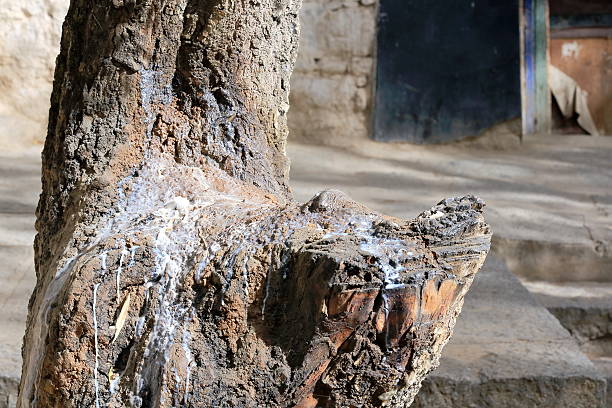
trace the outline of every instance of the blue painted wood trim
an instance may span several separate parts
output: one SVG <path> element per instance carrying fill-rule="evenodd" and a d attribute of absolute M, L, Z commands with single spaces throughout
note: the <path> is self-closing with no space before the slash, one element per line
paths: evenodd
<path fill-rule="evenodd" d="M 548 7 L 547 0 L 522 0 L 521 11 L 522 65 L 521 69 L 522 79 L 522 101 L 523 131 L 524 135 L 539 133 L 550 133 L 550 94 L 548 86 Z"/>

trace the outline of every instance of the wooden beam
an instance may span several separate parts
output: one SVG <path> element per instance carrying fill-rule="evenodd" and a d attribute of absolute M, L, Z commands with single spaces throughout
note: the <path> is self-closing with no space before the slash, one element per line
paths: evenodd
<path fill-rule="evenodd" d="M 550 14 L 556 16 L 567 16 L 590 15 L 603 15 L 612 13 L 612 2 L 609 0 L 555 0 L 550 2 Z"/>
<path fill-rule="evenodd" d="M 569 28 L 558 30 L 551 30 L 550 37 L 554 39 L 555 38 L 612 38 L 612 27 L 579 27 L 577 28 Z"/>
<path fill-rule="evenodd" d="M 548 72 L 549 54 L 548 50 L 549 36 L 548 0 L 521 0 L 520 8 L 521 58 L 521 84 L 523 135 L 542 133 L 550 133 L 551 121 L 551 101 L 548 83 Z"/>

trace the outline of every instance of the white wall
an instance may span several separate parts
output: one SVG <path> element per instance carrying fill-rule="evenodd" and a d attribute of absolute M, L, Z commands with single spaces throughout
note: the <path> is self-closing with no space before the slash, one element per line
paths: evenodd
<path fill-rule="evenodd" d="M 301 17 L 301 38 L 297 64 L 291 81 L 290 108 L 289 114 L 290 140 L 295 140 L 337 145 L 344 145 L 367 138 L 369 134 L 375 42 L 377 0 L 304 0 Z"/>
<path fill-rule="evenodd" d="M 302 29 L 299 55 L 291 85 L 291 107 L 289 115 L 290 140 L 343 145 L 368 137 L 370 118 L 372 79 L 377 0 L 304 0 L 301 12 Z M 67 11 L 69 0 L 0 0 L 0 149 L 7 151 L 33 147 L 41 148 L 46 132 L 46 126 L 55 59 L 59 49 L 62 22 Z"/>
<path fill-rule="evenodd" d="M 0 0 L 0 147 L 3 151 L 17 150 L 42 143 L 45 135 L 55 58 L 59 49 L 61 26 L 68 7 L 68 0 Z"/>

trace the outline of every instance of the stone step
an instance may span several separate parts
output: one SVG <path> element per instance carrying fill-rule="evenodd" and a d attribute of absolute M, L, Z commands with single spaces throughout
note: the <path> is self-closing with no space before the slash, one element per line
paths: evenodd
<path fill-rule="evenodd" d="M 602 375 L 606 378 L 607 382 L 607 391 L 606 408 L 612 408 L 612 358 L 608 357 L 599 357 L 592 360 L 595 366 Z"/>
<path fill-rule="evenodd" d="M 466 297 L 463 311 L 458 321 L 454 335 L 445 349 L 439 366 L 424 383 L 413 407 L 522 407 L 573 407 L 605 407 L 606 381 L 578 346 L 575 340 L 545 308 L 541 306 L 520 282 L 495 256 L 491 255 L 477 277 L 471 290 Z"/>
<path fill-rule="evenodd" d="M 591 357 L 612 357 L 612 283 L 606 282 L 568 282 L 562 283 L 540 282 L 523 282 L 527 288 L 543 306 L 547 308 L 576 339 L 580 343 L 583 350 Z"/>
<path fill-rule="evenodd" d="M 582 350 L 592 361 L 595 366 L 608 381 L 607 396 L 607 407 L 612 408 L 612 284 L 605 282 L 566 282 L 562 283 L 540 282 L 524 282 L 524 284 L 542 305 L 546 307 L 572 335 L 578 342 Z"/>

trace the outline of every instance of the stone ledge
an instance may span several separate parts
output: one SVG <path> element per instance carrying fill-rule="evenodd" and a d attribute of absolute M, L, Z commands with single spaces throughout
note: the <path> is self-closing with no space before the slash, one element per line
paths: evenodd
<path fill-rule="evenodd" d="M 606 381 L 582 352 L 572 337 L 546 309 L 539 305 L 515 277 L 491 255 L 482 270 L 476 278 L 472 289 L 466 298 L 464 308 L 456 327 L 455 333 L 444 351 L 440 366 L 424 383 L 415 403 L 414 407 L 491 407 L 605 407 Z"/>

